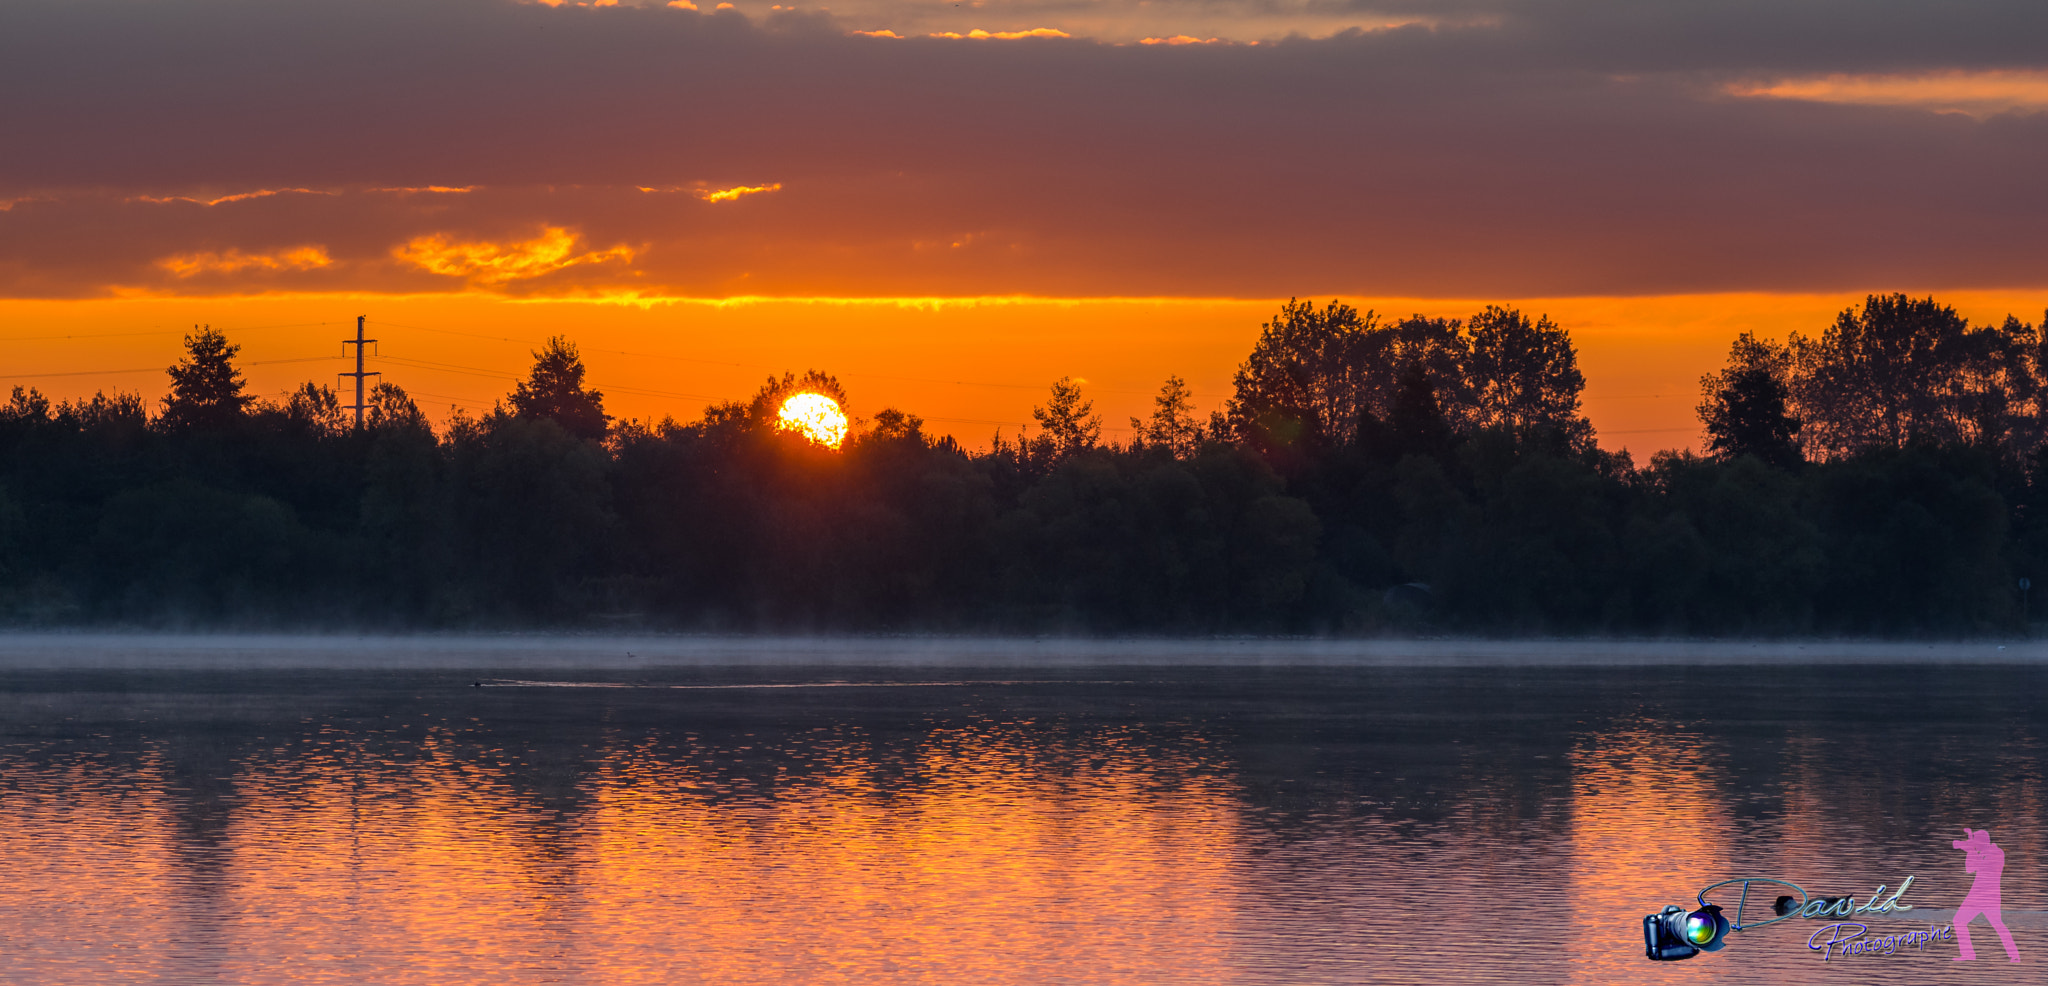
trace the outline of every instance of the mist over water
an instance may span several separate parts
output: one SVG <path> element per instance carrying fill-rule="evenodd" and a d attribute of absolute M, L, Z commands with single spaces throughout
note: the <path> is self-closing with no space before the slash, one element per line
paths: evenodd
<path fill-rule="evenodd" d="M 1399 653 L 1280 642 L 852 641 L 780 642 L 647 640 L 581 639 L 226 641 L 15 638 L 0 662 L 0 983 L 643 983 L 2022 982 L 1980 922 L 1976 964 L 1954 963 L 1955 945 L 1825 962 L 1804 946 L 1813 921 L 1738 933 L 1725 951 L 1672 965 L 1643 960 L 1639 919 L 1722 878 L 1780 875 L 1819 893 L 1863 895 L 1912 875 L 1915 912 L 1872 923 L 1889 934 L 1944 922 L 1970 884 L 1950 840 L 1986 827 L 2006 853 L 2005 912 L 2026 961 L 2048 961 L 2042 717 L 2048 666 L 1991 645 L 1916 659 L 1900 644 L 1853 664 L 1855 645 L 1818 645 L 1817 664 L 1726 646 L 1719 662 L 1639 645 L 1558 645 L 1547 655 L 1500 645 L 1432 641 Z M 382 666 L 344 668 L 338 651 Z"/>

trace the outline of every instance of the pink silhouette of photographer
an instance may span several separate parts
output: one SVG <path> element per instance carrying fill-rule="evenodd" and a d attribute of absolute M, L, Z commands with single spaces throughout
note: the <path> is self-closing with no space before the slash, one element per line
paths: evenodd
<path fill-rule="evenodd" d="M 1974 883 L 1956 913 L 1953 926 L 1959 938 L 1960 954 L 1955 961 L 1968 961 L 1976 958 L 1967 926 L 1976 917 L 1982 916 L 1998 934 L 2010 961 L 2016 963 L 2021 961 L 2012 935 L 2001 917 L 2001 881 L 2004 862 L 2004 852 L 1990 841 L 1988 830 L 1971 830 L 1965 827 L 1966 839 L 1952 842 L 1952 846 L 1966 853 L 1965 872 L 1975 874 Z"/>

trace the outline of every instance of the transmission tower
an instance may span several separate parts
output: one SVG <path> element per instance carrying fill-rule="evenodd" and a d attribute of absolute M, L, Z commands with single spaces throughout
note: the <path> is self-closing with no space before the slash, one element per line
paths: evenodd
<path fill-rule="evenodd" d="M 360 430 L 363 426 L 364 413 L 366 408 L 365 391 L 365 377 L 370 376 L 381 376 L 380 372 L 364 372 L 365 344 L 375 344 L 377 340 L 364 338 L 366 316 L 357 317 L 356 338 L 343 340 L 344 346 L 355 345 L 356 368 L 354 372 L 343 372 L 338 376 L 354 378 L 355 400 L 353 406 L 356 430 Z"/>

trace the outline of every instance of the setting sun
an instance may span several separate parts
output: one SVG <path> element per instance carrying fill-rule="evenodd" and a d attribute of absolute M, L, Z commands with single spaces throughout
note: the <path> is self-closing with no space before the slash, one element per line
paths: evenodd
<path fill-rule="evenodd" d="M 792 395 L 783 402 L 778 414 L 778 427 L 784 430 L 800 431 L 813 442 L 836 449 L 841 445 L 848 431 L 848 419 L 836 401 L 827 396 L 812 392 L 803 392 Z"/>

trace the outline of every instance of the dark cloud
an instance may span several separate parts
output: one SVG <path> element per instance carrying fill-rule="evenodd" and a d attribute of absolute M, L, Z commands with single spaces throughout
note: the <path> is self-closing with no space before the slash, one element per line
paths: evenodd
<path fill-rule="evenodd" d="M 1366 13 L 1429 12 L 1445 24 L 1250 45 L 1117 46 L 1080 38 L 990 41 L 858 38 L 822 15 L 700 14 L 661 8 L 553 8 L 486 1 L 12 3 L 0 15 L 0 203 L 0 289 L 10 295 L 83 295 L 115 290 L 358 289 L 832 294 L 1275 295 L 1313 292 L 1472 295 L 2036 285 L 2047 279 L 2036 244 L 2048 203 L 2048 114 L 2016 112 L 1981 119 L 1922 110 L 1731 97 L 1730 82 L 1839 72 L 1894 73 L 2042 66 L 2040 3 L 1369 3 Z M 551 228 L 575 237 L 569 258 L 625 248 L 632 260 L 534 266 L 484 285 L 394 255 L 422 237 L 478 249 L 542 242 Z M 714 204 L 696 191 L 771 183 L 781 190 Z M 142 199 L 310 189 L 212 204 Z M 373 188 L 477 185 L 470 194 L 398 194 Z M 317 245 L 325 264 L 267 262 Z"/>

